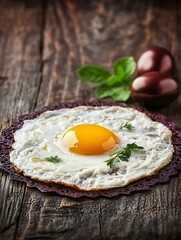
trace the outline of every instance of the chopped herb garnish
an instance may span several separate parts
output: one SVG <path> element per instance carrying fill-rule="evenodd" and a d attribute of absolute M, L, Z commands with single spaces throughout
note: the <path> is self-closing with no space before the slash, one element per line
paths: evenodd
<path fill-rule="evenodd" d="M 120 130 L 124 128 L 125 128 L 129 131 L 132 131 L 134 128 L 132 125 L 127 122 L 125 124 L 121 124 L 120 128 L 118 129 Z"/>
<path fill-rule="evenodd" d="M 46 158 L 45 159 L 45 160 L 55 163 L 57 163 L 61 161 L 61 160 L 62 159 L 57 156 L 51 156 Z"/>
<path fill-rule="evenodd" d="M 109 155 L 110 159 L 106 160 L 107 166 L 111 166 L 109 167 L 112 168 L 115 166 L 116 162 L 124 161 L 128 162 L 129 161 L 129 157 L 131 156 L 132 151 L 137 151 L 145 149 L 143 148 L 145 147 L 139 146 L 135 143 L 130 143 L 132 144 L 127 144 L 124 148 L 118 151 L 114 152 Z"/>

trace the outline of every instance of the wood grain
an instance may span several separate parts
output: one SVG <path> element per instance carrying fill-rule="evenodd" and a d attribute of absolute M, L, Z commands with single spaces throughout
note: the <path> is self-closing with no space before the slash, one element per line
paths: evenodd
<path fill-rule="evenodd" d="M 33 111 L 36 103 L 36 99 L 38 94 L 39 86 L 41 80 L 40 76 L 41 64 L 41 54 L 40 50 L 41 42 L 42 20 L 42 6 L 34 1 L 25 2 L 17 1 L 0 1 L 0 51 L 1 55 L 0 60 L 0 78 L 1 76 L 0 85 L 0 119 L 3 128 L 11 124 L 12 120 L 23 114 Z M 10 180 L 7 174 L 1 172 L 0 179 L 0 197 L 1 201 L 0 208 L 1 215 L 0 220 L 0 229 L 1 235 L 0 239 L 14 239 L 17 229 L 24 196 L 26 187 L 25 184 L 15 182 Z"/>
<path fill-rule="evenodd" d="M 0 119 L 2 129 L 8 127 L 12 121 L 22 114 L 28 113 L 47 105 L 54 105 L 65 101 L 94 100 L 95 96 L 93 91 L 95 87 L 81 82 L 77 79 L 75 72 L 79 66 L 89 63 L 94 63 L 110 68 L 112 61 L 122 56 L 131 55 L 137 57 L 146 48 L 153 45 L 160 45 L 171 50 L 177 63 L 177 76 L 180 83 L 181 75 L 180 67 L 181 55 L 180 41 L 181 35 L 181 30 L 178 25 L 181 20 L 181 1 L 169 0 L 164 1 L 158 0 L 149 1 L 113 0 L 88 1 L 84 0 L 46 0 L 42 1 L 28 0 L 0 0 Z M 111 199 L 100 198 L 92 200 L 87 198 L 75 199 L 61 197 L 55 194 L 42 193 L 35 189 L 28 188 L 22 183 L 10 180 L 6 172 L 0 171 L 0 239 L 119 239 L 158 239 L 181 239 L 181 174 L 176 178 L 172 178 L 168 184 L 153 186 L 150 191 L 132 194 L 128 196 L 121 196 Z M 181 127 L 181 96 L 178 101 L 157 112 L 162 113 Z"/>

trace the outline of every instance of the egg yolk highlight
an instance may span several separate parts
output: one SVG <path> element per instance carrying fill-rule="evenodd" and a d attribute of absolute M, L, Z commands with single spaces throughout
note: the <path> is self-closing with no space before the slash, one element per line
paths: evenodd
<path fill-rule="evenodd" d="M 61 139 L 62 144 L 70 151 L 77 154 L 86 155 L 98 155 L 113 151 L 118 146 L 119 142 L 120 142 L 118 137 L 111 131 L 101 126 L 93 124 L 82 124 L 73 127 L 67 130 L 63 135 Z"/>

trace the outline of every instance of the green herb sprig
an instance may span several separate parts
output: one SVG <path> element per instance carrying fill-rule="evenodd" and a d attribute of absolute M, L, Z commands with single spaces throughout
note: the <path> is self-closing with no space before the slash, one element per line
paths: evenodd
<path fill-rule="evenodd" d="M 136 63 L 133 57 L 129 56 L 127 56 L 119 59 L 113 63 L 112 67 L 113 71 L 113 74 L 110 73 L 110 71 L 103 67 L 95 65 L 86 65 L 77 69 L 77 75 L 79 79 L 85 82 L 89 82 L 92 83 L 97 84 L 96 92 L 95 93 L 98 98 L 106 98 L 110 97 L 117 101 L 126 101 L 130 98 L 131 94 L 130 89 L 133 79 L 133 75 L 135 71 L 136 67 Z"/>
<path fill-rule="evenodd" d="M 126 124 L 122 123 L 119 129 L 120 130 L 125 128 L 129 131 L 132 131 L 134 128 L 132 125 L 127 122 L 125 123 Z"/>
<path fill-rule="evenodd" d="M 130 143 L 132 144 L 127 144 L 124 148 L 118 151 L 114 152 L 109 155 L 110 159 L 106 160 L 107 166 L 109 166 L 111 168 L 115 167 L 116 162 L 124 161 L 128 162 L 129 161 L 129 157 L 131 156 L 132 151 L 137 151 L 142 150 L 145 148 L 141 146 L 139 146 L 135 143 Z"/>
<path fill-rule="evenodd" d="M 57 163 L 61 161 L 61 160 L 62 159 L 57 156 L 51 156 L 44 159 L 50 162 Z"/>

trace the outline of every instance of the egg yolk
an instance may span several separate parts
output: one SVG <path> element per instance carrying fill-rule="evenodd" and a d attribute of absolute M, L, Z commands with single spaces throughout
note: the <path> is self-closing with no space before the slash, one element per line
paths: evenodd
<path fill-rule="evenodd" d="M 101 126 L 96 125 L 92 124 L 82 124 L 73 127 L 67 130 L 63 135 L 61 139 L 62 144 L 70 151 L 77 154 L 86 155 L 98 155 L 113 151 L 118 145 L 119 143 L 119 138 L 111 131 Z"/>

